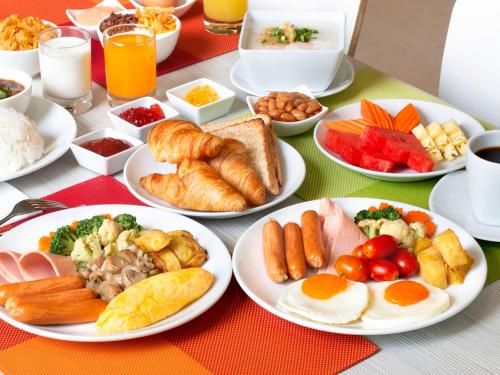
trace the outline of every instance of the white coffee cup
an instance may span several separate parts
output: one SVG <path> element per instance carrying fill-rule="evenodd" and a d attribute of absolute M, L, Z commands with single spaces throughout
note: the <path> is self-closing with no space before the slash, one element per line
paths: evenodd
<path fill-rule="evenodd" d="M 493 226 L 500 226 L 500 164 L 486 160 L 476 155 L 477 152 L 483 149 L 495 147 L 500 147 L 500 130 L 486 132 L 475 136 L 470 139 L 468 143 L 467 160 L 467 182 L 472 210 L 476 218 L 480 223 Z"/>

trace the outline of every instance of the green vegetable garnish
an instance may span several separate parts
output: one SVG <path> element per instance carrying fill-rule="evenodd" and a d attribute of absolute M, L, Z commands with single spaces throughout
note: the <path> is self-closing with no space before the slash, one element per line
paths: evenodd
<path fill-rule="evenodd" d="M 9 96 L 9 92 L 11 92 L 7 89 L 9 88 L 5 88 L 4 87 L 0 88 L 0 99 L 4 99 L 8 97 Z"/>
<path fill-rule="evenodd" d="M 57 229 L 50 243 L 50 253 L 55 254 L 61 255 L 68 256 L 70 255 L 74 247 L 75 240 L 77 239 L 75 232 L 67 225 L 61 227 Z"/>
<path fill-rule="evenodd" d="M 296 28 L 295 31 L 296 35 L 295 36 L 295 41 L 298 42 L 308 42 L 312 39 L 315 38 L 318 33 L 319 33 L 318 30 L 312 29 L 305 27 L 307 28 Z"/>
<path fill-rule="evenodd" d="M 386 208 L 375 211 L 363 210 L 357 213 L 354 220 L 356 224 L 364 220 L 375 220 L 386 219 L 392 221 L 397 220 L 403 217 L 391 206 L 386 207 Z"/>
<path fill-rule="evenodd" d="M 75 231 L 76 236 L 79 238 L 85 237 L 91 234 L 97 234 L 99 229 L 103 222 L 104 222 L 105 218 L 99 215 L 96 215 L 89 219 L 84 219 L 78 222 L 78 225 Z"/>
<path fill-rule="evenodd" d="M 121 225 L 123 230 L 127 230 L 134 229 L 138 232 L 142 232 L 142 228 L 141 226 L 137 224 L 135 216 L 128 214 L 124 213 L 126 214 L 121 214 L 116 216 L 114 219 L 115 222 Z"/>

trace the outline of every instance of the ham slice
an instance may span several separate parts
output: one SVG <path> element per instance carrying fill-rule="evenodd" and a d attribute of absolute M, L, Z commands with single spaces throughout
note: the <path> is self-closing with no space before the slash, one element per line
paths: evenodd
<path fill-rule="evenodd" d="M 21 274 L 18 266 L 18 262 L 19 254 L 11 251 L 0 250 L 0 279 L 6 280 L 4 282 L 10 283 L 19 282 L 24 280 Z"/>
<path fill-rule="evenodd" d="M 342 209 L 339 205 L 324 197 L 320 202 L 320 210 L 319 215 L 323 224 L 322 231 L 326 254 L 327 263 L 325 267 L 319 270 L 320 273 L 334 273 L 334 261 L 340 256 L 346 254 L 351 254 L 354 248 L 366 242 L 367 238 L 361 230 L 356 225 L 353 221 Z"/>

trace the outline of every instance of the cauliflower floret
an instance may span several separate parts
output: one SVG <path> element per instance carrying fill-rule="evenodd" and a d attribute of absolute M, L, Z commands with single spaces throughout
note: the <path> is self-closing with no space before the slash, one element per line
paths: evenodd
<path fill-rule="evenodd" d="M 131 230 L 126 230 L 120 233 L 116 241 L 118 251 L 121 251 L 125 249 L 129 246 L 134 244 L 134 239 L 138 237 L 138 232 L 134 229 L 129 229 Z"/>
<path fill-rule="evenodd" d="M 361 221 L 357 224 L 357 225 L 369 239 L 374 237 L 378 235 L 380 226 L 382 224 L 380 220 L 366 219 Z"/>
<path fill-rule="evenodd" d="M 410 228 L 414 231 L 416 238 L 422 238 L 427 236 L 427 227 L 421 222 L 413 222 L 415 223 L 410 223 Z"/>
<path fill-rule="evenodd" d="M 95 234 L 92 234 L 87 236 L 83 239 L 88 248 L 91 250 L 93 259 L 96 259 L 103 254 L 102 248 L 100 244 L 99 236 Z"/>
<path fill-rule="evenodd" d="M 111 242 L 113 243 L 110 243 L 104 247 L 104 254 L 106 257 L 110 256 L 119 252 L 116 242 Z"/>
<path fill-rule="evenodd" d="M 104 246 L 115 241 L 122 230 L 121 225 L 111 220 L 106 219 L 99 228 L 98 233 L 100 244 Z"/>
<path fill-rule="evenodd" d="M 75 241 L 74 247 L 70 255 L 71 260 L 76 263 L 78 267 L 85 266 L 92 257 L 92 252 L 88 245 L 85 242 L 83 238 L 80 238 Z"/>
<path fill-rule="evenodd" d="M 381 226 L 379 233 L 380 235 L 385 234 L 390 235 L 395 238 L 396 241 L 400 247 L 407 249 L 413 248 L 416 240 L 414 231 L 401 219 L 396 220 L 392 221 L 385 220 Z"/>

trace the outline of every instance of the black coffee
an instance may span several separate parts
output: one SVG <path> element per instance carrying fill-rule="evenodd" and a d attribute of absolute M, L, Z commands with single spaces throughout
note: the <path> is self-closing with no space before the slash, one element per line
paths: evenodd
<path fill-rule="evenodd" d="M 492 147 L 488 148 L 485 148 L 478 151 L 475 154 L 479 157 L 488 161 L 500 164 L 500 147 Z"/>

